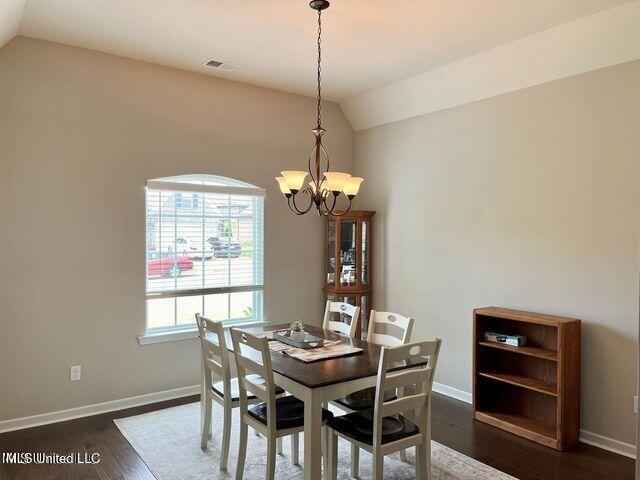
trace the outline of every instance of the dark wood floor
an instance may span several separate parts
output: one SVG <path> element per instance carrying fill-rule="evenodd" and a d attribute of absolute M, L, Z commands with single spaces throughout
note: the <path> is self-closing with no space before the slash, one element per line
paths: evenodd
<path fill-rule="evenodd" d="M 634 463 L 631 459 L 583 444 L 578 445 L 564 452 L 558 452 L 520 438 L 495 428 L 473 420 L 470 405 L 439 395 L 435 393 L 432 413 L 433 439 L 471 457 L 523 480 L 551 479 L 558 480 L 590 480 L 594 479 L 627 480 L 634 479 Z M 120 418 L 196 401 L 199 397 L 194 396 L 181 399 L 15 432 L 0 434 L 0 452 L 99 452 L 102 460 L 98 465 L 14 465 L 0 464 L 0 480 L 18 479 L 23 480 L 148 479 L 154 478 L 144 463 L 121 434 L 113 422 L 113 418 Z"/>

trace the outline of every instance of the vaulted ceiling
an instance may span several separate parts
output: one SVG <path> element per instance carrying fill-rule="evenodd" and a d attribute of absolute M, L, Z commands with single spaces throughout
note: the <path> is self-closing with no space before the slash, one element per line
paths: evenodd
<path fill-rule="evenodd" d="M 0 0 L 0 46 L 17 34 L 61 43 L 310 96 L 315 94 L 315 12 L 309 9 L 308 0 Z M 532 34 L 625 3 L 629 0 L 333 0 L 330 9 L 323 14 L 324 48 L 323 79 L 327 99 L 341 101 L 364 92 L 479 53 Z M 227 72 L 202 66 L 208 58 L 236 63 L 240 68 Z"/>

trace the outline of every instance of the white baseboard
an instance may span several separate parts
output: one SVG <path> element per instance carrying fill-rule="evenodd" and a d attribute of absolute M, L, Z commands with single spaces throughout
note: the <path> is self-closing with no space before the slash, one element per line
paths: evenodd
<path fill-rule="evenodd" d="M 95 415 L 168 400 L 198 394 L 200 391 L 200 385 L 194 385 L 158 392 L 146 394 L 110 401 L 53 412 L 8 420 L 0 421 L 0 433 L 24 429 Z"/>
<path fill-rule="evenodd" d="M 635 459 L 636 457 L 636 446 L 631 444 L 600 435 L 583 429 L 581 429 L 579 438 L 582 443 L 588 444 L 594 446 L 616 453 Z"/>
<path fill-rule="evenodd" d="M 627 443 L 604 436 L 582 429 L 580 431 L 579 440 L 584 443 L 635 459 L 637 454 L 635 445 Z M 435 382 L 433 384 L 433 391 L 470 404 L 472 403 L 472 394 L 468 392 L 446 385 Z"/>
<path fill-rule="evenodd" d="M 472 403 L 472 393 L 468 392 L 446 385 L 440 383 L 434 382 L 432 387 L 435 392 L 470 404 Z"/>

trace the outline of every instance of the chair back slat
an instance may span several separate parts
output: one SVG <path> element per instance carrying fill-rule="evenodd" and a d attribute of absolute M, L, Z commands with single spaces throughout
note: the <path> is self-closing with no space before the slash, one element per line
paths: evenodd
<path fill-rule="evenodd" d="M 409 360 L 419 357 L 428 357 L 435 354 L 438 347 L 437 342 L 414 342 L 391 349 L 388 350 L 387 355 L 389 363 L 392 363 Z"/>
<path fill-rule="evenodd" d="M 263 364 L 261 364 L 245 356 L 241 355 L 236 355 L 236 359 L 237 365 L 244 368 L 250 372 L 257 374 L 263 377 L 267 374 Z"/>
<path fill-rule="evenodd" d="M 265 402 L 269 402 L 269 394 L 267 390 L 264 385 L 265 384 L 260 384 L 255 382 L 247 376 L 244 380 L 244 384 L 246 391 L 254 395 L 260 399 Z"/>
<path fill-rule="evenodd" d="M 204 378 L 203 379 L 205 388 L 210 392 L 213 381 L 212 375 L 216 375 L 222 378 L 226 392 L 230 388 L 231 375 L 230 371 L 229 354 L 226 343 L 222 321 L 215 321 L 202 316 L 196 313 L 196 322 L 198 329 L 201 346 L 201 353 Z"/>
<path fill-rule="evenodd" d="M 380 445 L 383 417 L 405 412 L 416 411 L 421 435 L 425 432 L 427 415 L 436 365 L 442 339 L 437 338 L 432 341 L 420 341 L 397 346 L 383 347 L 380 360 L 378 372 L 376 396 L 374 404 L 374 445 Z M 384 393 L 389 390 L 396 389 L 404 390 L 404 387 L 412 387 L 413 394 L 386 401 Z M 404 363 L 408 364 L 419 357 L 426 359 L 426 364 L 399 371 L 390 372 L 389 369 L 397 367 L 398 363 Z"/>
<path fill-rule="evenodd" d="M 213 373 L 214 374 L 219 376 L 222 377 L 224 376 L 224 368 L 220 363 L 216 361 L 212 358 L 204 358 L 206 369 Z"/>
<path fill-rule="evenodd" d="M 332 331 L 348 337 L 354 338 L 360 314 L 360 307 L 344 302 L 339 302 L 327 301 L 326 304 L 323 325 L 323 329 Z M 340 320 L 332 320 L 332 314 L 337 314 L 339 314 Z M 350 319 L 349 323 L 342 321 L 345 317 L 349 317 Z"/>
<path fill-rule="evenodd" d="M 232 328 L 232 332 L 234 331 L 239 345 L 245 345 L 259 352 L 262 352 L 264 346 L 268 346 L 268 340 L 264 337 L 260 337 L 253 335 L 238 328 Z M 232 333 L 232 339 L 234 339 L 234 334 Z"/>
<path fill-rule="evenodd" d="M 247 399 L 247 392 L 252 393 L 267 404 L 267 427 L 275 436 L 276 424 L 276 411 L 275 388 L 270 352 L 267 339 L 263 337 L 258 337 L 237 328 L 231 328 L 231 334 L 238 375 L 240 410 L 241 415 L 247 415 L 248 404 Z M 260 376 L 264 380 L 264 384 L 260 385 L 248 377 L 247 371 Z"/>
<path fill-rule="evenodd" d="M 379 312 L 371 309 L 369 320 L 369 327 L 367 337 L 367 341 L 378 344 L 388 346 L 393 346 L 402 345 L 408 342 L 411 337 L 413 323 L 413 319 L 393 312 Z"/>
<path fill-rule="evenodd" d="M 428 396 L 425 392 L 417 394 L 406 396 L 382 403 L 381 416 L 384 417 L 412 410 L 420 409 L 425 403 Z"/>
<path fill-rule="evenodd" d="M 222 355 L 220 346 L 217 342 L 217 337 L 214 341 L 214 334 L 208 329 L 205 334 L 204 340 L 202 346 L 207 354 L 219 357 Z"/>
<path fill-rule="evenodd" d="M 395 389 L 409 385 L 413 385 L 421 383 L 427 378 L 426 381 L 430 380 L 432 370 L 421 368 L 417 370 L 409 370 L 391 374 L 387 374 L 385 381 L 385 389 L 390 390 Z"/>

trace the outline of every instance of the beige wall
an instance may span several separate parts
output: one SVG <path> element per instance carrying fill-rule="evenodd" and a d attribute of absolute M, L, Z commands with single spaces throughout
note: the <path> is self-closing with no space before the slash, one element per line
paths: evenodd
<path fill-rule="evenodd" d="M 471 335 L 473 307 L 494 305 L 573 316 L 583 319 L 582 390 L 582 428 L 627 443 L 635 443 L 633 397 L 635 393 L 638 326 L 638 288 L 640 204 L 640 61 L 565 79 L 463 106 L 356 133 L 355 173 L 366 178 L 358 204 L 376 211 L 375 291 L 374 308 L 395 310 L 416 317 L 414 339 L 440 335 L 444 340 L 436 381 L 466 391 L 471 391 Z"/>
<path fill-rule="evenodd" d="M 194 340 L 139 347 L 136 337 L 144 331 L 144 181 L 148 178 L 195 172 L 231 176 L 266 188 L 265 317 L 285 322 L 299 316 L 311 322 L 321 310 L 322 222 L 314 216 L 299 218 L 289 215 L 272 179 L 279 170 L 304 164 L 312 139 L 314 100 L 74 48 L 18 37 L 0 50 L 0 226 L 0 420 L 9 419 L 194 384 L 198 381 L 198 348 Z M 634 393 L 638 303 L 638 230 L 640 211 L 640 62 L 634 62 L 358 133 L 355 170 L 366 178 L 358 205 L 376 210 L 376 307 L 401 311 L 416 317 L 415 338 L 441 335 L 445 341 L 437 382 L 470 391 L 471 309 L 492 304 L 583 318 L 583 429 L 634 444 L 632 397 Z M 336 167 L 350 171 L 354 136 L 337 105 L 326 104 L 327 145 Z M 72 384 L 68 382 L 69 365 L 83 365 L 83 381 Z"/>
<path fill-rule="evenodd" d="M 84 50 L 18 37 L 0 50 L 0 402 L 0 420 L 25 416 L 194 384 L 199 382 L 198 343 L 192 340 L 140 347 L 136 337 L 145 330 L 145 227 L 144 184 L 146 179 L 186 173 L 209 173 L 233 177 L 266 188 L 265 217 L 265 317 L 273 321 L 319 321 L 322 310 L 321 277 L 323 223 L 315 214 L 300 218 L 290 215 L 273 179 L 281 169 L 304 167 L 313 142 L 315 100 Z M 350 171 L 353 152 L 353 133 L 337 104 L 325 104 L 326 145 L 336 167 Z M 69 383 L 69 365 L 82 364 L 82 382 Z"/>

